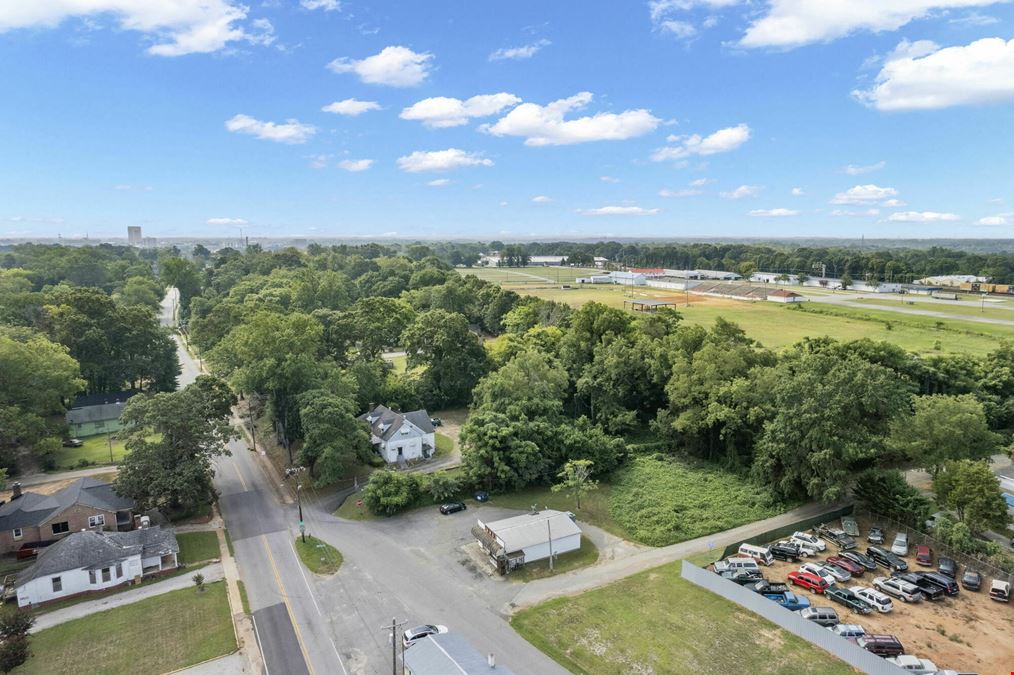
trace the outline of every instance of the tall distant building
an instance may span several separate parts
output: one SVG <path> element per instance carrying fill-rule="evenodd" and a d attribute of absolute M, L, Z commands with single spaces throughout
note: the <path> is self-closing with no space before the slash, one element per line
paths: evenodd
<path fill-rule="evenodd" d="M 136 246 L 140 247 L 142 244 L 142 230 L 140 226 L 128 226 L 127 230 L 128 232 L 128 244 L 132 246 Z"/>

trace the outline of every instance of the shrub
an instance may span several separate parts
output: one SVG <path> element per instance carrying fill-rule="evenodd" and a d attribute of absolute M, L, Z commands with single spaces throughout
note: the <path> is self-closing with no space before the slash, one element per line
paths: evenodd
<path fill-rule="evenodd" d="M 931 502 L 917 489 L 907 483 L 901 473 L 896 470 L 868 469 L 857 476 L 854 491 L 854 497 L 861 504 L 870 510 L 911 526 L 920 528 L 931 512 Z"/>
<path fill-rule="evenodd" d="M 362 493 L 363 501 L 370 512 L 376 515 L 393 515 L 414 505 L 420 497 L 420 481 L 416 474 L 381 470 L 372 473 Z"/>
<path fill-rule="evenodd" d="M 441 502 L 446 501 L 457 495 L 461 488 L 461 482 L 458 478 L 442 473 L 433 473 L 430 478 L 428 491 L 432 497 L 434 502 Z"/>

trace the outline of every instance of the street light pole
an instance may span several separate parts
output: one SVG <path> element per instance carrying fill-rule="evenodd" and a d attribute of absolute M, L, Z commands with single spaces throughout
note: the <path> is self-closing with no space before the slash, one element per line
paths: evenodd
<path fill-rule="evenodd" d="M 297 483 L 297 491 L 296 489 L 297 498 L 299 521 L 299 526 L 302 542 L 306 543 L 305 534 L 305 524 L 303 518 L 303 513 L 301 503 L 301 493 L 302 485 Z"/>

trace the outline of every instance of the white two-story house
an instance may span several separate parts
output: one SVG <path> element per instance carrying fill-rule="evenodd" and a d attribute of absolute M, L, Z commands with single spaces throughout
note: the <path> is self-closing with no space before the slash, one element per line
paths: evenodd
<path fill-rule="evenodd" d="M 367 413 L 359 418 L 370 426 L 371 434 L 371 442 L 376 450 L 386 462 L 393 464 L 411 460 L 425 459 L 431 457 L 435 451 L 435 431 L 426 409 L 405 413 L 396 412 L 382 405 L 378 405 Z"/>

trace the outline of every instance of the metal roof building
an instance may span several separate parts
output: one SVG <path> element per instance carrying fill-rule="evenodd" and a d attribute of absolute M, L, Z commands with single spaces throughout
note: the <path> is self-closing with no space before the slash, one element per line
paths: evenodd
<path fill-rule="evenodd" d="M 514 675 L 510 669 L 495 663 L 493 655 L 483 656 L 461 635 L 453 633 L 447 633 L 428 636 L 414 642 L 404 655 L 404 665 L 409 675 Z"/>

